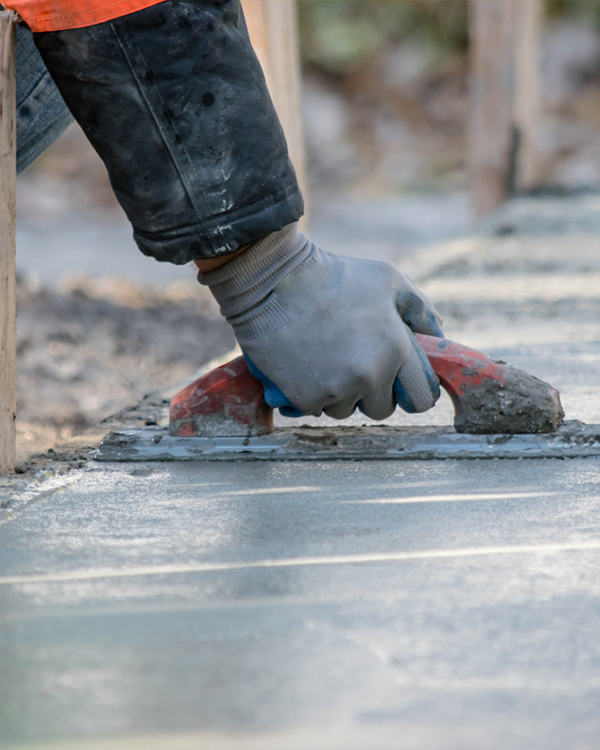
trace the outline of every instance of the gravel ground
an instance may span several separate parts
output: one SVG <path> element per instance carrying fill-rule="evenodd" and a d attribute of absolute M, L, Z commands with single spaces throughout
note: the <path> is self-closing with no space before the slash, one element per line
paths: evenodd
<path fill-rule="evenodd" d="M 230 350 L 235 342 L 231 330 L 221 317 L 213 300 L 204 289 L 168 288 L 162 291 L 143 289 L 115 280 L 104 279 L 96 282 L 81 280 L 66 291 L 32 290 L 21 284 L 18 289 L 18 351 L 17 404 L 18 462 L 66 439 L 141 398 L 147 393 L 174 383 L 188 376 L 209 360 Z"/>

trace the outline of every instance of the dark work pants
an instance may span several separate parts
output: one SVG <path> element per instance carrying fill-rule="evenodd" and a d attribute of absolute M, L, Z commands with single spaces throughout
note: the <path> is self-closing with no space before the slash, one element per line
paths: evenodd
<path fill-rule="evenodd" d="M 249 40 L 239 0 L 170 0 L 113 21 L 81 29 L 34 34 L 35 44 L 63 99 L 107 167 L 113 189 L 134 228 L 134 237 L 143 254 L 177 264 L 227 253 L 296 221 L 303 214 L 303 201 L 289 157 L 284 136 L 267 90 L 263 74 Z"/>

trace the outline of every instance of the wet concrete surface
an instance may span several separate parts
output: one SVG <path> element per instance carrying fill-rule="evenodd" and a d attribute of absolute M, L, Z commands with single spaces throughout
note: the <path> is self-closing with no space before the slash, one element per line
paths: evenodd
<path fill-rule="evenodd" d="M 0 525 L 0 748 L 104 749 L 129 748 L 332 748 L 348 750 L 412 748 L 595 748 L 600 731 L 600 462 L 592 460 L 402 462 L 296 464 L 199 464 L 114 466 L 77 471 L 41 484 L 29 504 Z"/>
<path fill-rule="evenodd" d="M 43 480 L 24 480 L 0 523 L 0 749 L 44 750 L 446 750 L 598 750 L 600 733 L 600 464 L 596 459 L 551 460 L 524 460 L 94 465 Z M 597 240 L 600 212 L 595 202 L 579 214 L 566 202 L 563 216 L 576 227 L 539 234 L 558 208 L 517 204 L 498 232 L 465 250 L 451 246 L 419 255 L 415 278 L 441 304 L 447 337 L 486 351 L 558 387 L 567 418 L 600 424 L 598 293 L 590 273 L 599 273 Z M 451 425 L 453 411 L 446 396 L 432 413 L 410 417 L 397 413 L 393 424 Z M 584 238 L 574 230 L 590 221 Z M 348 424 L 369 422 L 359 415 Z"/>

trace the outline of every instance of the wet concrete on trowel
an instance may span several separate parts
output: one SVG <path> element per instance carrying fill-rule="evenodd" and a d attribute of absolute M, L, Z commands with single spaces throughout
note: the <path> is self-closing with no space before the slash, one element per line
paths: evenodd
<path fill-rule="evenodd" d="M 41 483 L 38 498 L 0 526 L 0 747 L 58 750 L 186 750 L 199 747 L 268 750 L 508 749 L 575 750 L 594 747 L 600 732 L 600 464 L 597 460 L 522 461 L 248 464 L 143 464 L 75 470 L 50 495 Z"/>
<path fill-rule="evenodd" d="M 471 386 L 461 394 L 461 407 L 454 420 L 454 426 L 458 432 L 473 434 L 536 434 L 553 432 L 561 425 L 564 415 L 558 392 L 549 384 L 516 367 L 508 365 L 506 370 L 504 383 L 485 377 L 478 386 Z"/>

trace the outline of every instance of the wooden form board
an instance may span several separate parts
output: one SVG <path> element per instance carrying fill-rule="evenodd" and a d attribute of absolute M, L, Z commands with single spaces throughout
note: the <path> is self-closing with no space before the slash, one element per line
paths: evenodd
<path fill-rule="evenodd" d="M 16 363 L 15 218 L 16 144 L 15 83 L 15 42 L 13 13 L 0 12 L 0 475 L 12 471 L 15 465 Z"/>
<path fill-rule="evenodd" d="M 539 105 L 539 45 L 543 7 L 543 0 L 470 0 L 471 92 L 468 150 L 469 187 L 475 214 L 481 216 L 496 208 L 516 189 L 526 189 L 536 185 L 539 170 L 536 146 Z"/>

